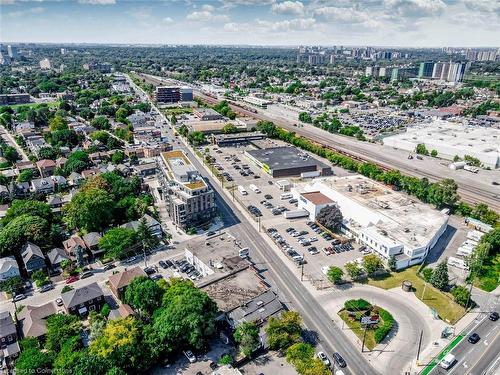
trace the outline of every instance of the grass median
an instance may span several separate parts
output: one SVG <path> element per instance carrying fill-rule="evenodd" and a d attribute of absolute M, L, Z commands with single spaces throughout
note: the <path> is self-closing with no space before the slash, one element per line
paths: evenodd
<path fill-rule="evenodd" d="M 420 300 L 429 307 L 435 309 L 440 318 L 451 324 L 455 324 L 465 313 L 465 309 L 453 301 L 451 296 L 435 288 L 429 282 L 425 288 L 425 281 L 417 275 L 418 265 L 398 272 L 393 272 L 388 275 L 368 280 L 368 284 L 385 289 L 391 289 L 397 287 L 401 287 L 403 281 L 407 280 L 411 282 L 416 296 Z"/>

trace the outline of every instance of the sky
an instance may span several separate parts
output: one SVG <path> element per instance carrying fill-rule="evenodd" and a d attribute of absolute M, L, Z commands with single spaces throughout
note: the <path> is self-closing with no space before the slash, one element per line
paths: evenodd
<path fill-rule="evenodd" d="M 456 46 L 473 47 L 500 47 L 500 0 L 224 0 L 0 0 L 0 42 L 98 43 L 149 44 L 201 44 L 268 45 L 355 45 L 426 47 Z"/>

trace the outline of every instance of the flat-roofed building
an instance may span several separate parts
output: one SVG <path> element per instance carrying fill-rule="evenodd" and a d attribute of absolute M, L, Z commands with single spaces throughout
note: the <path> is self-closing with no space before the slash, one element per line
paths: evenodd
<path fill-rule="evenodd" d="M 216 215 L 216 207 L 213 190 L 204 180 L 197 169 L 190 162 L 186 154 L 179 150 L 176 150 L 162 153 L 159 158 L 160 182 L 163 189 L 162 193 L 166 203 L 169 215 L 175 224 L 183 229 L 185 229 L 205 223 L 211 220 Z"/>
<path fill-rule="evenodd" d="M 332 204 L 337 205 L 343 215 L 342 231 L 369 248 L 386 260 L 393 256 L 396 260 L 396 265 L 398 269 L 421 263 L 446 229 L 448 221 L 448 215 L 425 204 L 418 202 L 402 193 L 394 191 L 379 183 L 360 175 L 343 177 L 318 178 L 307 184 L 298 184 L 292 190 L 294 197 L 298 199 L 300 208 L 308 210 L 311 214 L 318 211 L 319 207 Z M 305 204 L 301 197 L 308 201 Z"/>
<path fill-rule="evenodd" d="M 199 118 L 199 120 L 204 121 L 210 121 L 221 120 L 224 118 L 221 114 L 214 110 L 210 108 L 194 108 L 193 110 L 193 114 Z"/>
<path fill-rule="evenodd" d="M 175 86 L 160 86 L 156 88 L 155 95 L 155 100 L 159 103 L 175 103 L 181 101 L 181 92 L 179 87 Z"/>
<path fill-rule="evenodd" d="M 264 171 L 274 177 L 298 176 L 306 172 L 319 172 L 319 175 L 325 176 L 332 175 L 331 167 L 309 155 L 309 154 L 294 147 L 289 147 L 283 146 L 279 147 L 251 150 L 244 151 L 247 157 Z"/>

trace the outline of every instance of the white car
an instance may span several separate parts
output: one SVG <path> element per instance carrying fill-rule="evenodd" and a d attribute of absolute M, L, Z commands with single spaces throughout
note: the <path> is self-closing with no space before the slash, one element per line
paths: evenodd
<path fill-rule="evenodd" d="M 189 361 L 191 363 L 193 363 L 197 361 L 196 356 L 189 350 L 185 351 L 183 353 Z"/>
<path fill-rule="evenodd" d="M 328 358 L 325 354 L 325 353 L 320 351 L 320 352 L 317 353 L 318 358 L 327 366 L 330 366 L 331 364 L 330 360 Z"/>

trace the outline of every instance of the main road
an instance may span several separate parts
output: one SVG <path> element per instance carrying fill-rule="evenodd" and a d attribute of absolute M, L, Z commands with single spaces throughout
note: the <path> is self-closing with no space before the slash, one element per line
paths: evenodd
<path fill-rule="evenodd" d="M 471 203 L 485 203 L 498 212 L 500 208 L 500 190 L 497 185 L 492 185 L 492 181 L 470 173 L 461 173 L 464 171 L 453 171 L 433 159 L 425 160 L 412 159 L 408 160 L 405 152 L 378 144 L 358 141 L 351 137 L 331 133 L 307 124 L 301 124 L 304 126 L 296 126 L 298 120 L 294 121 L 271 111 L 260 109 L 253 111 L 231 104 L 232 109 L 236 112 L 262 120 L 272 121 L 277 125 L 322 145 L 364 161 L 372 162 L 389 169 L 398 169 L 403 173 L 421 178 L 425 177 L 432 181 L 438 181 L 448 177 L 455 179 L 458 186 L 458 191 L 464 201 Z M 218 99 L 207 95 L 198 89 L 193 89 L 195 95 L 208 103 L 216 103 Z M 143 74 L 141 76 L 155 84 L 166 82 L 162 77 Z M 498 173 L 498 180 L 500 184 L 500 173 L 496 171 L 483 171 L 479 173 Z M 249 105 L 244 102 L 245 107 Z"/>
<path fill-rule="evenodd" d="M 348 365 L 347 369 L 343 370 L 345 374 L 361 375 L 379 374 L 365 359 L 361 354 L 359 349 L 354 346 L 341 330 L 333 323 L 331 318 L 306 288 L 290 271 L 287 266 L 261 236 L 253 224 L 242 214 L 234 203 L 225 199 L 223 189 L 215 178 L 208 174 L 204 173 L 205 169 L 195 156 L 192 151 L 183 141 L 175 146 L 185 151 L 193 164 L 211 184 L 215 193 L 217 206 L 223 217 L 226 227 L 230 227 L 231 233 L 245 246 L 249 247 L 252 251 L 252 260 L 262 272 L 262 274 L 270 284 L 276 286 L 282 296 L 286 299 L 286 303 L 301 314 L 307 327 L 317 332 L 321 337 L 320 344 L 330 357 L 333 352 L 339 352 L 345 359 Z M 159 111 L 152 101 L 150 101 L 153 108 L 167 121 L 163 114 Z M 136 90 L 141 90 L 128 78 L 130 82 Z"/>

